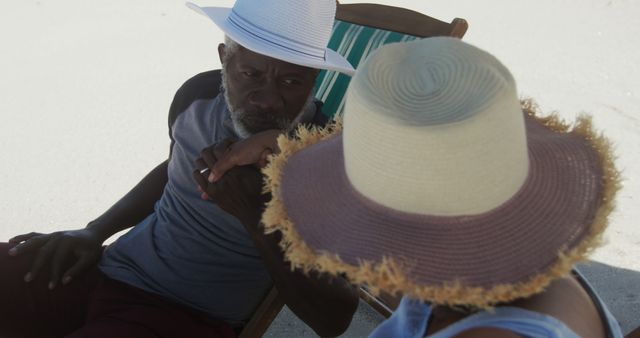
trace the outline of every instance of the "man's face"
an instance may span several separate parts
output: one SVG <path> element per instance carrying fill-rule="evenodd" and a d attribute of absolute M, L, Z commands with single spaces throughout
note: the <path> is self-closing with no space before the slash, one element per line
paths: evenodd
<path fill-rule="evenodd" d="M 311 96 L 318 70 L 289 63 L 256 53 L 241 47 L 224 63 L 225 45 L 219 45 L 219 53 L 223 62 L 225 94 L 234 124 L 245 133 L 252 134 L 269 129 L 288 129 L 310 102 Z"/>

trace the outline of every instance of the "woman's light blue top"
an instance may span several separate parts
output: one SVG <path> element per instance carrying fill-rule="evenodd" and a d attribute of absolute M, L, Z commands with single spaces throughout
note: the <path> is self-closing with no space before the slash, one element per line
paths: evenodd
<path fill-rule="evenodd" d="M 497 328 L 510 331 L 523 337 L 540 338 L 580 338 L 577 334 L 561 321 L 548 315 L 514 307 L 496 307 L 492 312 L 486 311 L 477 313 L 463 319 L 428 337 L 437 338 L 452 337 L 471 329 L 478 328 Z M 404 297 L 399 306 L 390 318 L 386 320 L 372 332 L 369 338 L 424 338 L 432 312 L 432 306 L 423 302 Z M 609 333 L 609 337 L 616 338 L 623 338 L 621 330 L 616 320 L 595 292 L 591 292 L 592 300 L 599 303 L 605 323 L 605 328 Z"/>

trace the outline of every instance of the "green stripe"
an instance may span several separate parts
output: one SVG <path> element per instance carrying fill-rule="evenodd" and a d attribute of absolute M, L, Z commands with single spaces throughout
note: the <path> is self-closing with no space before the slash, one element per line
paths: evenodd
<path fill-rule="evenodd" d="M 346 55 L 351 43 L 357 36 L 358 31 L 361 30 L 357 26 L 342 22 L 337 21 L 334 33 L 332 36 L 339 36 L 343 38 L 339 39 L 332 39 L 330 42 L 330 46 L 333 42 L 336 51 L 342 55 Z M 328 93 L 338 72 L 327 71 L 323 71 L 319 76 L 317 83 L 320 83 L 316 96 L 325 102 L 326 98 L 325 92 L 328 96 Z M 319 80 L 322 76 L 322 81 Z"/>
<path fill-rule="evenodd" d="M 334 24 L 332 35 L 328 45 L 330 49 L 334 50 L 345 57 L 356 68 L 362 62 L 375 50 L 382 45 L 395 42 L 416 40 L 417 37 L 389 31 L 358 25 L 336 20 Z M 350 77 L 337 72 L 323 70 L 318 76 L 316 83 L 315 97 L 324 102 L 323 111 L 327 116 L 331 117 L 342 114 L 344 107 L 344 96 L 350 80 Z"/>

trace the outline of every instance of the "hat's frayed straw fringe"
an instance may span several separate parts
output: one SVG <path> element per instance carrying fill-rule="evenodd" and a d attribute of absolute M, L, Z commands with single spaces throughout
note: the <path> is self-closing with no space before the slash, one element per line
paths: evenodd
<path fill-rule="evenodd" d="M 419 285 L 409 278 L 409 269 L 407 264 L 393 258 L 386 257 L 380 262 L 361 261 L 357 266 L 345 262 L 335 254 L 331 253 L 314 251 L 302 240 L 288 216 L 281 197 L 280 185 L 282 172 L 288 158 L 296 152 L 308 146 L 338 134 L 342 129 L 340 120 L 324 129 L 309 129 L 301 128 L 297 130 L 298 141 L 281 136 L 277 141 L 282 153 L 273 157 L 269 166 L 263 170 L 267 178 L 265 190 L 272 192 L 273 196 L 262 219 L 267 232 L 282 231 L 283 238 L 280 244 L 293 268 L 299 268 L 307 272 L 312 269 L 335 274 L 345 274 L 353 284 L 367 285 L 375 296 L 382 291 L 392 294 L 404 294 L 437 304 L 474 306 L 480 308 L 489 308 L 498 303 L 503 303 L 530 296 L 543 291 L 553 280 L 567 275 L 576 263 L 585 259 L 602 242 L 602 235 L 608 223 L 608 216 L 614 208 L 614 196 L 621 186 L 619 173 L 614 164 L 614 159 L 611 142 L 601 134 L 593 130 L 590 117 L 581 115 L 573 125 L 565 123 L 556 115 L 541 117 L 534 102 L 530 99 L 521 101 L 523 111 L 547 127 L 561 133 L 574 133 L 586 139 L 599 154 L 603 171 L 603 193 L 600 206 L 590 228 L 582 241 L 576 247 L 558 252 L 558 261 L 545 271 L 540 272 L 528 280 L 520 283 L 497 285 L 491 288 L 472 287 L 455 280 L 438 285 Z"/>

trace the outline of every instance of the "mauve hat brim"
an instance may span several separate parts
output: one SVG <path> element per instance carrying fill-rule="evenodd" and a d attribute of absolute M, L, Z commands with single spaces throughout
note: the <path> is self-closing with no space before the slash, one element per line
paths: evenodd
<path fill-rule="evenodd" d="M 554 279 L 568 273 L 572 265 L 597 245 L 612 207 L 612 196 L 619 187 L 618 176 L 605 139 L 594 134 L 587 119 L 582 119 L 572 130 L 554 118 L 541 119 L 533 116 L 533 108 L 527 103 L 524 107 L 530 162 L 529 176 L 520 191 L 503 205 L 484 214 L 447 217 L 403 213 L 377 204 L 353 189 L 346 175 L 342 147 L 342 134 L 337 132 L 330 136 L 304 133 L 303 141 L 284 141 L 282 152 L 265 171 L 273 197 L 262 219 L 268 231 L 281 230 L 287 258 L 294 266 L 337 274 L 342 272 L 355 283 L 365 283 L 375 290 L 404 293 L 436 303 L 484 306 L 528 296 L 539 292 Z"/>
<path fill-rule="evenodd" d="M 325 69 L 340 72 L 352 76 L 355 72 L 355 70 L 348 60 L 338 53 L 328 48 L 325 49 L 324 59 L 319 59 L 305 56 L 298 51 L 293 50 L 284 45 L 275 43 L 266 39 L 262 36 L 257 35 L 230 24 L 227 19 L 232 10 L 231 8 L 215 7 L 201 7 L 192 3 L 187 2 L 186 6 L 200 14 L 207 17 L 212 21 L 230 38 L 242 46 L 254 52 L 280 60 L 299 65 L 317 69 Z"/>

